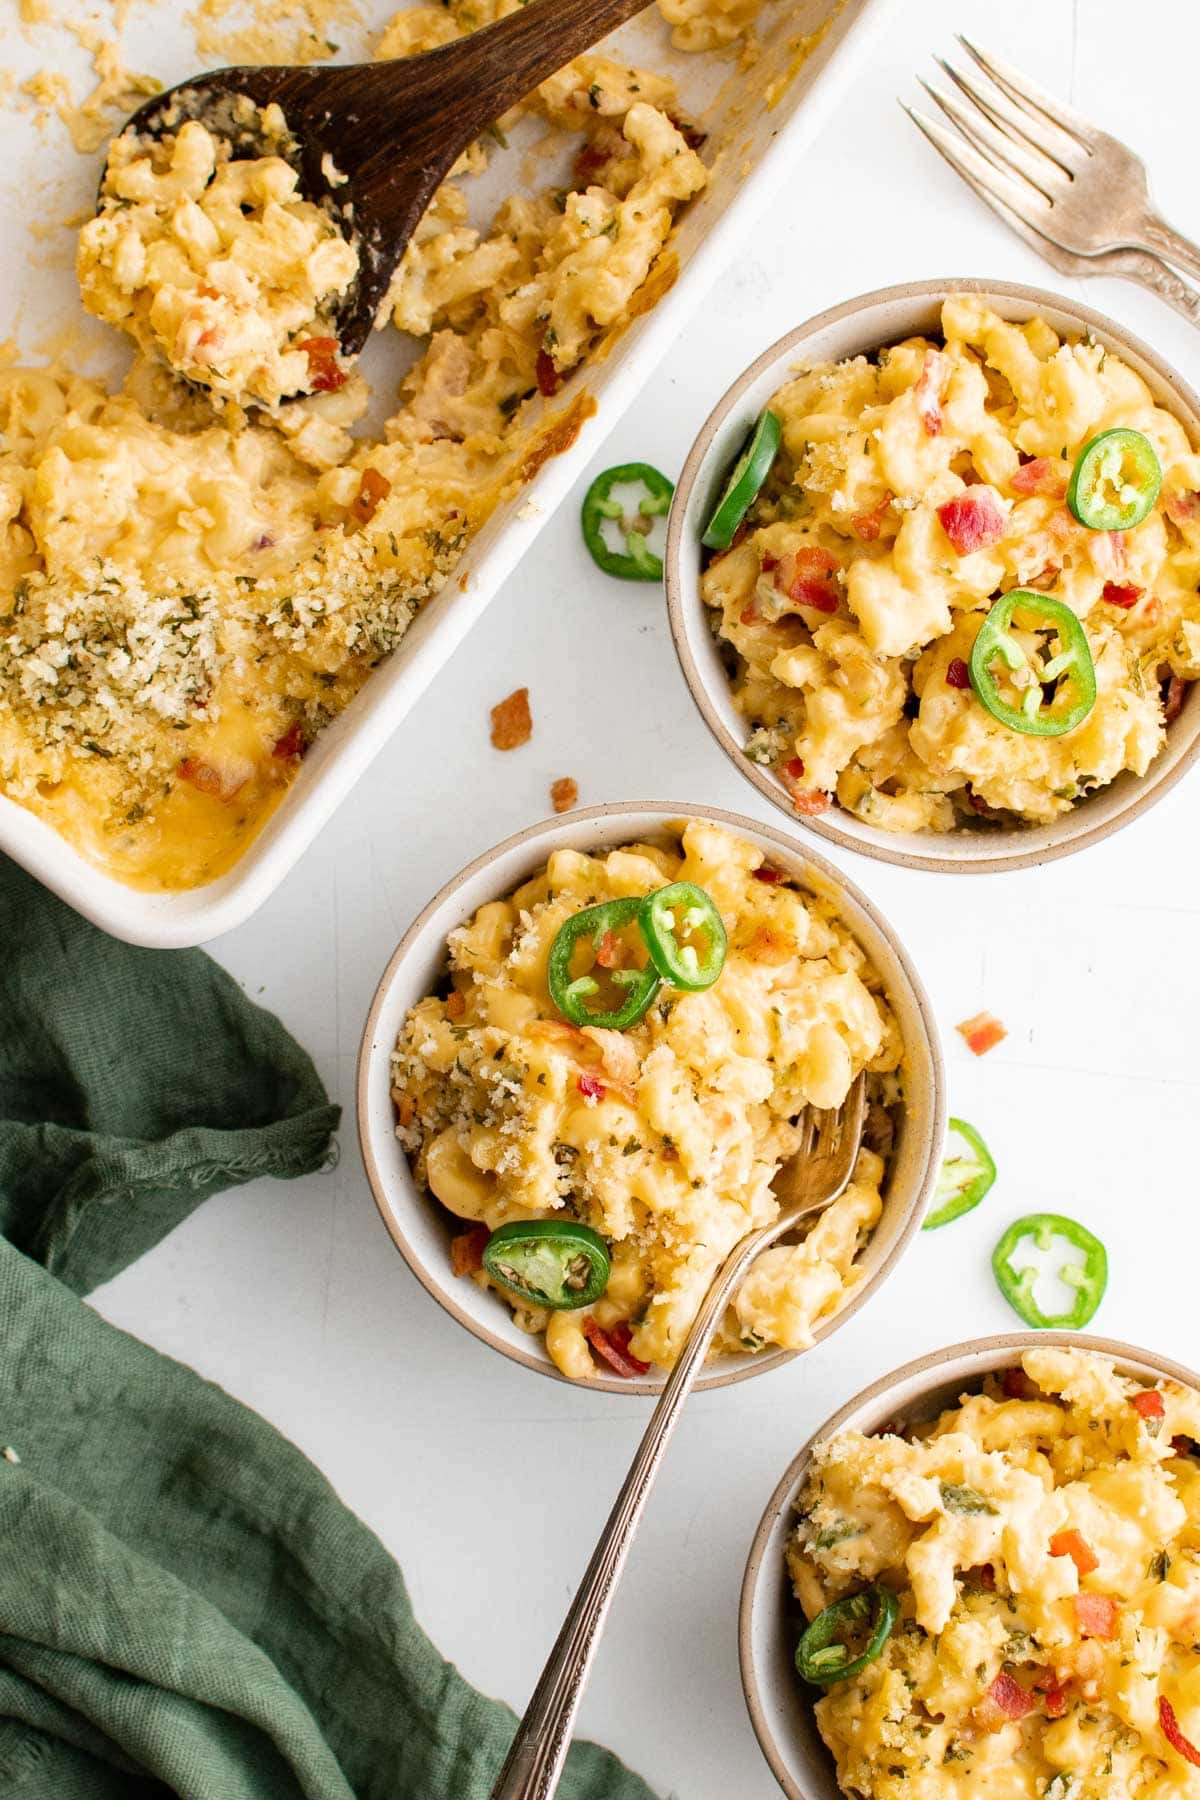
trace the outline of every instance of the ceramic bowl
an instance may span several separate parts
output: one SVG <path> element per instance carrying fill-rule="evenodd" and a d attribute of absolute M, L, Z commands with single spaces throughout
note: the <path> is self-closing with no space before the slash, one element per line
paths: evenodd
<path fill-rule="evenodd" d="M 1124 773 L 1051 824 L 982 831 L 896 833 L 868 824 L 837 806 L 799 823 L 786 789 L 772 770 L 749 761 L 743 750 L 749 728 L 734 704 L 728 672 L 710 628 L 711 612 L 700 597 L 701 532 L 750 427 L 775 392 L 800 368 L 870 353 L 914 335 L 938 336 L 941 302 L 951 293 L 976 293 L 998 314 L 1018 324 L 1040 315 L 1058 332 L 1075 338 L 1090 332 L 1144 378 L 1158 402 L 1178 418 L 1195 444 L 1200 445 L 1200 399 L 1155 352 L 1112 320 L 1075 301 L 1042 289 L 997 282 L 951 278 L 872 291 L 817 316 L 776 342 L 727 390 L 705 423 L 685 462 L 672 508 L 664 564 L 670 624 L 684 676 L 705 723 L 744 777 L 788 817 L 793 835 L 815 832 L 838 844 L 885 861 L 932 871 L 990 872 L 1035 866 L 1080 850 L 1133 820 L 1176 784 L 1200 752 L 1200 683 L 1192 684 L 1162 751 L 1144 777 Z"/>
<path fill-rule="evenodd" d="M 1046 1331 L 998 1336 L 955 1345 L 910 1363 L 864 1390 L 819 1427 L 788 1467 L 770 1499 L 754 1539 L 742 1585 L 739 1622 L 739 1649 L 743 1688 L 754 1731 L 768 1763 L 788 1800 L 844 1800 L 836 1780 L 834 1762 L 818 1733 L 810 1694 L 797 1677 L 793 1659 L 803 1617 L 793 1596 L 785 1567 L 785 1549 L 814 1448 L 844 1428 L 870 1434 L 890 1425 L 923 1422 L 980 1385 L 986 1373 L 1010 1367 L 1031 1347 L 1074 1346 L 1111 1358 L 1121 1374 L 1151 1383 L 1165 1377 L 1200 1388 L 1200 1375 L 1154 1353 L 1118 1342 L 1074 1333 Z"/>
<path fill-rule="evenodd" d="M 899 1123 L 881 1218 L 859 1263 L 862 1277 L 840 1312 L 816 1329 L 818 1342 L 836 1330 L 866 1302 L 890 1273 L 917 1228 L 940 1167 L 945 1131 L 945 1085 L 938 1034 L 924 990 L 893 930 L 861 892 L 831 865 L 779 831 L 738 815 L 682 804 L 635 803 L 582 810 L 532 826 L 479 857 L 447 884 L 410 927 L 383 973 L 368 1016 L 359 1057 L 357 1098 L 359 1130 L 367 1177 L 387 1230 L 414 1275 L 437 1302 L 480 1341 L 525 1367 L 563 1380 L 541 1342 L 518 1329 L 501 1298 L 451 1274 L 448 1241 L 461 1226 L 416 1182 L 395 1132 L 389 1068 L 391 1052 L 408 1009 L 432 991 L 445 968 L 447 935 L 485 902 L 506 895 L 544 866 L 552 851 L 568 847 L 590 853 L 632 841 L 664 837 L 673 823 L 696 817 L 712 819 L 759 845 L 796 885 L 836 899 L 840 914 L 876 966 L 906 1044 L 907 1098 Z M 729 1355 L 710 1362 L 698 1386 L 719 1387 L 778 1366 L 795 1354 L 781 1349 L 752 1356 Z M 627 1380 L 598 1372 L 585 1386 L 625 1394 L 658 1393 L 662 1372 Z"/>

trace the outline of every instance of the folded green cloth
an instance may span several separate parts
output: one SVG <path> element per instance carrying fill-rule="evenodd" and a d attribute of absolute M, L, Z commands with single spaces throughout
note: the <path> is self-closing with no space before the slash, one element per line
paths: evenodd
<path fill-rule="evenodd" d="M 25 1800 L 461 1800 L 485 1800 L 513 1730 L 512 1712 L 470 1689 L 418 1628 L 399 1568 L 299 1451 L 220 1389 L 102 1321 L 79 1297 L 156 1242 L 207 1194 L 262 1174 L 294 1176 L 322 1165 L 338 1118 L 307 1055 L 203 953 L 141 951 L 105 938 L 13 866 L 0 860 L 0 1494 L 0 1793 Z M 575 1745 L 561 1791 L 565 1800 L 652 1800 L 648 1789 L 604 1750 Z"/>

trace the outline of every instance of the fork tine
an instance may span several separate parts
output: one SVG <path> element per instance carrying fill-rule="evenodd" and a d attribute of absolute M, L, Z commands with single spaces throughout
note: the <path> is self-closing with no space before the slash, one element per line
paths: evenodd
<path fill-rule="evenodd" d="M 1090 153 L 1096 147 L 1098 140 L 1097 128 L 1055 96 L 1048 93 L 1011 65 L 990 52 L 986 52 L 959 33 L 959 41 L 979 67 L 1009 98 L 1028 115 L 1033 112 L 1050 125 L 1059 137 L 1071 140 Z"/>
<path fill-rule="evenodd" d="M 841 1142 L 852 1141 L 857 1144 L 861 1139 L 866 1119 L 867 1105 L 867 1085 L 866 1074 L 863 1070 L 856 1078 L 848 1093 L 841 1112 Z"/>
<path fill-rule="evenodd" d="M 817 1140 L 813 1150 L 816 1155 L 834 1155 L 848 1142 L 861 1137 L 866 1107 L 866 1078 L 864 1072 L 855 1078 L 840 1108 L 817 1111 Z"/>
<path fill-rule="evenodd" d="M 928 117 L 901 102 L 908 115 L 950 165 L 983 198 L 991 202 L 994 196 L 1001 198 L 1016 216 L 1023 219 L 1032 211 L 1044 215 L 1049 215 L 1049 204 L 1040 192 L 1012 177 L 982 154 L 972 143 L 962 140 Z"/>
<path fill-rule="evenodd" d="M 988 184 L 993 172 L 973 150 L 932 121 L 905 106 L 913 121 L 955 171 L 990 208 L 1024 240 L 1063 274 L 1078 275 L 1086 259 L 1064 251 L 1025 217 L 999 197 Z M 978 176 L 974 164 L 982 164 L 988 173 Z"/>
<path fill-rule="evenodd" d="M 922 86 L 939 107 L 986 159 L 994 163 L 1003 162 L 1015 175 L 1028 181 L 1033 189 L 1050 202 L 1053 198 L 1053 187 L 1066 184 L 1068 179 L 1058 165 L 1038 155 L 1033 154 L 995 125 L 988 114 L 980 108 L 964 106 L 953 94 L 939 90 L 919 77 Z M 1046 174 L 1050 169 L 1057 178 L 1057 183 Z M 943 63 L 949 75 L 954 76 L 955 72 Z"/>
<path fill-rule="evenodd" d="M 1070 135 L 1060 131 L 1039 113 L 1014 101 L 1000 84 L 989 80 L 985 87 L 960 70 L 950 70 L 955 82 L 990 119 L 996 127 L 1017 142 L 1027 145 L 1047 158 L 1051 164 L 1069 176 L 1081 171 L 1089 155 Z"/>
<path fill-rule="evenodd" d="M 988 119 L 994 128 L 1011 142 L 1015 150 L 1030 161 L 1031 177 L 1044 187 L 1051 182 L 1063 188 L 1083 162 L 1077 147 L 1065 136 L 1053 143 L 1049 140 L 1039 144 L 1031 133 L 1029 116 L 1019 112 L 1000 88 L 991 83 L 981 83 L 968 71 L 958 69 L 944 59 L 936 58 L 943 70 L 971 107 L 976 108 Z"/>

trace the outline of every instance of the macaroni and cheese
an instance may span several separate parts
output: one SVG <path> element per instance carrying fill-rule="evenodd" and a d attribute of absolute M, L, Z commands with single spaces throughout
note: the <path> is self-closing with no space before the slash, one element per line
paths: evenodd
<path fill-rule="evenodd" d="M 1012 325 L 970 295 L 946 299 L 939 343 L 916 338 L 839 364 L 802 370 L 768 402 L 783 426 L 780 453 L 734 547 L 711 558 L 701 582 L 715 630 L 731 650 L 735 700 L 750 727 L 745 754 L 777 772 L 800 813 L 818 813 L 834 802 L 884 830 L 917 831 L 1049 822 L 1124 770 L 1145 774 L 1190 681 L 1200 676 L 1200 462 L 1182 426 L 1117 355 L 1092 341 L 1065 342 L 1041 319 Z M 968 674 L 972 648 L 994 600 L 1019 587 L 1063 603 L 1082 621 L 1095 670 L 1096 698 L 1085 720 L 1063 735 L 1028 734 L 999 721 L 978 698 Z M 1113 428 L 1132 428 L 1150 440 L 1163 472 L 1161 495 L 1144 521 L 1127 531 L 1087 530 L 1065 504 L 1073 461 L 1091 438 Z"/>
<path fill-rule="evenodd" d="M 509 197 L 484 229 L 468 222 L 468 185 L 492 152 L 477 143 L 438 191 L 397 269 L 381 326 L 421 345 L 382 431 L 363 432 L 367 384 L 341 366 L 324 328 L 329 308 L 353 277 L 355 252 L 295 189 L 284 118 L 266 118 L 279 152 L 230 161 L 204 125 L 193 122 L 156 148 L 117 139 L 99 215 L 82 230 L 78 268 L 88 305 L 133 333 L 144 352 L 119 392 L 64 368 L 0 367 L 0 790 L 39 815 L 120 880 L 157 889 L 197 886 L 228 869 L 283 795 L 309 745 L 403 636 L 419 608 L 445 585 L 464 547 L 496 508 L 573 440 L 594 403 L 581 386 L 541 410 L 574 371 L 671 285 L 675 218 L 708 177 L 670 80 L 590 53 L 557 74 L 524 104 L 576 156 L 570 185 Z M 518 0 L 455 0 L 402 11 L 385 32 L 377 54 L 402 55 L 482 25 Z M 690 41 L 734 31 L 749 12 L 742 0 L 663 0 L 673 28 Z M 298 374 L 316 392 L 270 411 L 258 404 L 291 390 Z"/>
<path fill-rule="evenodd" d="M 830 904 L 785 884 L 754 845 L 709 822 L 690 821 L 664 846 L 639 842 L 594 855 L 557 849 L 544 869 L 509 897 L 488 903 L 449 938 L 449 987 L 413 1008 L 399 1036 L 392 1068 L 398 1134 L 419 1181 L 455 1216 L 492 1230 L 512 1220 L 564 1217 L 580 1220 L 606 1240 L 612 1259 L 607 1291 L 592 1307 L 552 1312 L 511 1303 L 519 1326 L 544 1339 L 557 1368 L 573 1379 L 594 1374 L 589 1333 L 627 1330 L 631 1356 L 644 1364 L 672 1365 L 717 1267 L 738 1239 L 778 1214 L 771 1178 L 799 1142 L 793 1122 L 804 1106 L 837 1107 L 860 1070 L 871 1071 L 871 1130 L 847 1190 L 813 1224 L 802 1242 L 776 1245 L 760 1255 L 732 1303 L 716 1349 L 804 1348 L 857 1283 L 856 1258 L 880 1217 L 892 1105 L 900 1099 L 903 1046 L 877 974 Z M 729 940 L 724 967 L 714 985 L 696 993 L 664 988 L 639 1023 L 624 1031 L 566 1024 L 550 1001 L 546 959 L 561 925 L 585 907 L 679 882 L 695 883 L 716 903 Z"/>
<path fill-rule="evenodd" d="M 1200 1396 L 1169 1379 L 1149 1388 L 1117 1374 L 1106 1357 L 1071 1348 L 1028 1349 L 1015 1366 L 947 1409 L 930 1425 L 871 1436 L 848 1430 L 817 1446 L 787 1556 L 796 1593 L 808 1617 L 869 1584 L 895 1598 L 898 1616 L 881 1652 L 843 1680 L 829 1679 L 814 1710 L 844 1793 L 884 1800 L 1179 1800 L 1200 1794 L 1200 1757 L 1188 1758 L 1177 1744 L 1200 1745 Z"/>
<path fill-rule="evenodd" d="M 238 401 L 274 406 L 287 397 L 340 383 L 332 309 L 358 275 L 359 253 L 326 212 L 299 194 L 299 175 L 284 153 L 233 157 L 230 139 L 191 119 L 159 139 L 144 140 L 128 129 L 110 145 L 98 212 L 80 231 L 76 271 L 85 307 L 100 318 L 129 332 L 143 350 L 162 359 L 178 375 Z M 292 150 L 282 109 L 271 105 L 253 118 L 254 136 Z"/>

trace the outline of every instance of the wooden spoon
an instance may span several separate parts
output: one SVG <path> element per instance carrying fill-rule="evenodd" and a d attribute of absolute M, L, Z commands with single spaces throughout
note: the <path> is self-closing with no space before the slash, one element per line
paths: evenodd
<path fill-rule="evenodd" d="M 237 97 L 246 96 L 258 109 L 277 102 L 296 141 L 296 162 L 306 197 L 323 204 L 359 249 L 360 271 L 335 313 L 341 356 L 356 356 L 367 340 L 395 268 L 423 212 L 458 157 L 484 129 L 540 83 L 646 6 L 648 0 L 530 0 L 520 10 L 458 41 L 404 59 L 311 69 L 295 66 L 234 67 L 201 74 L 148 101 L 131 116 L 124 129 L 154 139 L 195 118 L 232 143 L 234 155 L 263 154 L 267 149 L 258 127 L 238 117 Z"/>

